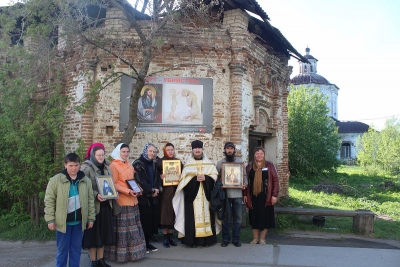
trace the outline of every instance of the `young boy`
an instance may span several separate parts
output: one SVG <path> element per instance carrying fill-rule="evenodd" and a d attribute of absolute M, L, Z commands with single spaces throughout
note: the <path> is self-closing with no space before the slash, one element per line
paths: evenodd
<path fill-rule="evenodd" d="M 69 258 L 69 267 L 79 267 L 80 261 L 82 242 L 82 236 L 87 224 L 87 228 L 91 228 L 95 219 L 94 200 L 91 180 L 80 170 L 80 159 L 78 155 L 74 153 L 70 153 L 65 157 L 64 162 L 65 169 L 60 173 L 50 179 L 47 187 L 44 201 L 45 203 L 45 219 L 48 224 L 48 228 L 53 231 L 56 230 L 57 251 L 56 262 L 56 267 L 65 267 Z"/>

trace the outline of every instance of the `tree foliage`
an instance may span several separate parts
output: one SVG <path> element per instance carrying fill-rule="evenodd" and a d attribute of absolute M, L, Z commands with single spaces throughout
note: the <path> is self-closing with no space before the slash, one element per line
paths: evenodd
<path fill-rule="evenodd" d="M 318 92 L 318 89 L 301 87 L 296 89 L 292 85 L 288 97 L 288 125 L 289 147 L 289 165 L 292 171 L 302 174 L 308 174 L 312 173 L 317 174 L 321 172 L 331 171 L 335 169 L 338 165 L 337 155 L 339 150 L 340 141 L 334 121 L 326 115 L 328 111 L 326 104 L 326 100 L 321 93 Z"/>
<path fill-rule="evenodd" d="M 381 170 L 392 174 L 396 174 L 400 173 L 400 124 L 397 120 L 393 119 L 387 121 L 383 130 L 379 132 L 375 130 L 371 127 L 367 133 L 366 133 L 358 140 L 357 144 L 358 152 L 357 156 L 359 164 L 370 171 L 378 172 Z"/>
<path fill-rule="evenodd" d="M 67 98 L 61 93 L 63 70 L 56 58 L 52 39 L 48 37 L 53 28 L 51 24 L 40 24 L 36 22 L 48 20 L 47 14 L 33 1 L 28 3 L 30 14 L 16 6 L 8 8 L 0 13 L 0 23 L 1 27 L 0 38 L 0 146 L 1 152 L 0 157 L 0 174 L 2 178 L 0 184 L 0 192 L 4 200 L 1 204 L 0 209 L 10 209 L 17 213 L 24 211 L 30 212 L 34 220 L 39 224 L 40 203 L 39 199 L 43 199 L 43 193 L 48 180 L 54 173 L 55 169 L 60 169 L 60 162 L 55 162 L 55 145 L 60 136 Z M 36 46 L 32 45 L 35 38 L 43 41 Z M 21 29 L 27 27 L 23 34 Z"/>

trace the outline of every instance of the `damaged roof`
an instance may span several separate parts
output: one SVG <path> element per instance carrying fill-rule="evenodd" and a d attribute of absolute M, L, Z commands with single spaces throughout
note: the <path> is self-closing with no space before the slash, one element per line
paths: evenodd
<path fill-rule="evenodd" d="M 292 56 L 305 63 L 309 63 L 307 59 L 297 51 L 278 29 L 272 26 L 269 22 L 269 18 L 267 14 L 261 7 L 256 0 L 223 0 L 225 4 L 224 6 L 227 10 L 235 8 L 239 8 L 253 13 L 259 16 L 263 20 L 261 21 L 253 17 L 250 17 L 249 26 L 249 30 L 257 34 L 262 37 L 266 36 L 269 38 L 264 41 L 271 45 L 274 49 L 285 54 L 287 57 Z"/>

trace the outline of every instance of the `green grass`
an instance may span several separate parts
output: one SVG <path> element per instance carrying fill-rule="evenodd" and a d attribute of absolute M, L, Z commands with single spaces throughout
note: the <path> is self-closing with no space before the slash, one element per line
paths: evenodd
<path fill-rule="evenodd" d="M 374 227 L 374 232 L 372 236 L 380 238 L 392 238 L 400 240 L 400 182 L 398 177 L 384 176 L 370 176 L 363 174 L 363 170 L 359 167 L 353 166 L 341 166 L 335 174 L 327 177 L 299 178 L 292 176 L 289 183 L 289 197 L 281 199 L 278 205 L 295 207 L 337 209 L 342 210 L 349 210 L 364 209 L 374 211 L 377 215 Z M 326 217 L 325 225 L 322 229 L 313 225 L 311 218 L 303 216 L 285 215 L 278 215 L 278 228 L 284 229 L 287 228 L 312 231 L 322 231 L 342 233 L 353 233 L 352 226 L 352 218 L 332 217 Z M 317 192 L 311 189 L 316 185 L 329 185 L 342 190 L 340 193 L 333 193 Z M 391 182 L 393 186 L 385 189 L 385 182 Z"/>
<path fill-rule="evenodd" d="M 38 227 L 31 222 L 28 215 L 27 215 L 25 220 L 18 222 L 14 220 L 10 219 L 10 216 L 1 216 L 0 219 L 1 220 L 0 225 L 0 240 L 18 241 L 16 240 L 23 241 L 44 241 L 55 240 L 55 232 L 48 229 L 47 224 L 42 217 L 40 222 L 40 226 Z"/>

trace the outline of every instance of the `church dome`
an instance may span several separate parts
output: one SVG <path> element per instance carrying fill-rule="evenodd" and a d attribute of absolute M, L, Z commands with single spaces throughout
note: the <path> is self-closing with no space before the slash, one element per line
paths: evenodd
<path fill-rule="evenodd" d="M 306 47 L 306 55 L 303 56 L 308 60 L 308 63 L 303 62 L 299 61 L 300 73 L 296 76 L 291 79 L 291 83 L 295 85 L 308 84 L 330 84 L 329 81 L 322 76 L 318 74 L 317 73 L 317 59 L 311 55 L 310 54 L 310 48 Z"/>
<path fill-rule="evenodd" d="M 300 74 L 296 76 L 291 79 L 291 83 L 295 85 L 304 84 L 308 84 L 312 83 L 319 84 L 330 84 L 327 79 L 320 75 L 315 73 L 308 73 L 304 74 Z"/>

